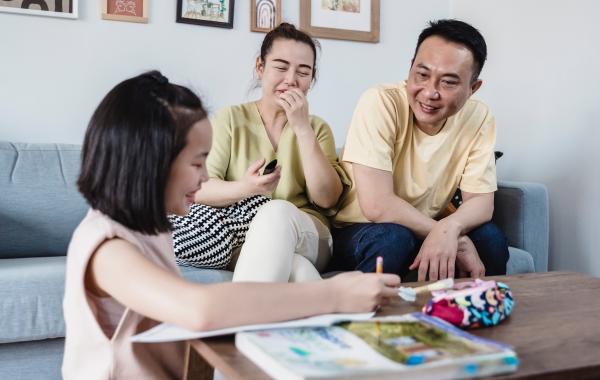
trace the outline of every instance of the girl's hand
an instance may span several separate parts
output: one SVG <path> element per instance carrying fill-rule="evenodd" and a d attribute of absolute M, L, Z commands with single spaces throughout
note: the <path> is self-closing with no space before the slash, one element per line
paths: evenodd
<path fill-rule="evenodd" d="M 277 186 L 281 175 L 281 166 L 278 165 L 272 173 L 265 175 L 261 175 L 260 170 L 265 163 L 265 159 L 260 159 L 249 166 L 241 182 L 244 184 L 245 192 L 248 196 L 261 195 L 266 195 L 272 193 Z"/>
<path fill-rule="evenodd" d="M 378 306 L 386 305 L 393 299 L 398 298 L 398 288 L 400 284 L 400 277 L 393 274 L 385 274 L 363 273 L 356 271 L 343 273 L 335 276 L 329 280 L 334 293 L 334 311 L 346 313 L 374 311 Z"/>
<path fill-rule="evenodd" d="M 289 124 L 296 134 L 303 131 L 312 130 L 310 126 L 309 117 L 308 102 L 305 94 L 299 88 L 290 88 L 285 93 L 281 94 L 279 99 L 277 101 L 280 106 L 284 109 Z"/>

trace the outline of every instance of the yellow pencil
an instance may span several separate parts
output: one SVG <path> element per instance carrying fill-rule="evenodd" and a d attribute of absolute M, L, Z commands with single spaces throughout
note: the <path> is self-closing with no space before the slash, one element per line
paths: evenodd
<path fill-rule="evenodd" d="M 383 258 L 379 255 L 376 260 L 376 273 L 380 274 L 383 273 Z M 377 341 L 379 345 L 381 342 L 381 333 L 380 322 L 378 321 L 377 320 L 375 325 L 376 329 Z"/>

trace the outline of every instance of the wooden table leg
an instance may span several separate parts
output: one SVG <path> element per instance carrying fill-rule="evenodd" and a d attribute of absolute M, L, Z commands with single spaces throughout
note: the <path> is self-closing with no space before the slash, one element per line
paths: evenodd
<path fill-rule="evenodd" d="M 186 349 L 186 356 L 183 380 L 213 380 L 214 372 L 214 368 L 209 365 L 204 358 L 200 355 L 193 349 L 188 342 Z"/>

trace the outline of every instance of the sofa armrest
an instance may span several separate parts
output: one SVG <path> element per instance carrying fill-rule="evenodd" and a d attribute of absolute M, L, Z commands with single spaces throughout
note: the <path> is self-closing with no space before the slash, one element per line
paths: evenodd
<path fill-rule="evenodd" d="M 549 208 L 547 188 L 542 184 L 525 182 L 499 181 L 498 190 L 495 195 L 495 204 L 493 220 L 506 235 L 509 245 L 529 252 L 533 257 L 536 272 L 547 272 L 548 264 L 549 230 Z"/>

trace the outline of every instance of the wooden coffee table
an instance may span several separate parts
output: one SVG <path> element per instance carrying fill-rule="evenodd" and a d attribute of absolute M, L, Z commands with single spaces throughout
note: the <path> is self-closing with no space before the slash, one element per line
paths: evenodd
<path fill-rule="evenodd" d="M 511 287 L 515 301 L 515 307 L 511 316 L 497 327 L 472 330 L 473 334 L 513 345 L 520 360 L 519 370 L 507 376 L 494 376 L 493 379 L 600 379 L 600 279 L 576 273 L 558 272 L 549 272 L 507 276 L 487 277 L 491 279 L 503 281 Z M 233 336 L 222 337 L 191 341 L 188 379 L 212 379 L 213 368 L 217 369 L 228 379 L 270 379 L 267 375 L 236 349 Z M 399 300 L 381 311 L 377 315 L 403 314 L 418 311 L 427 299 L 425 295 L 413 305 Z"/>

